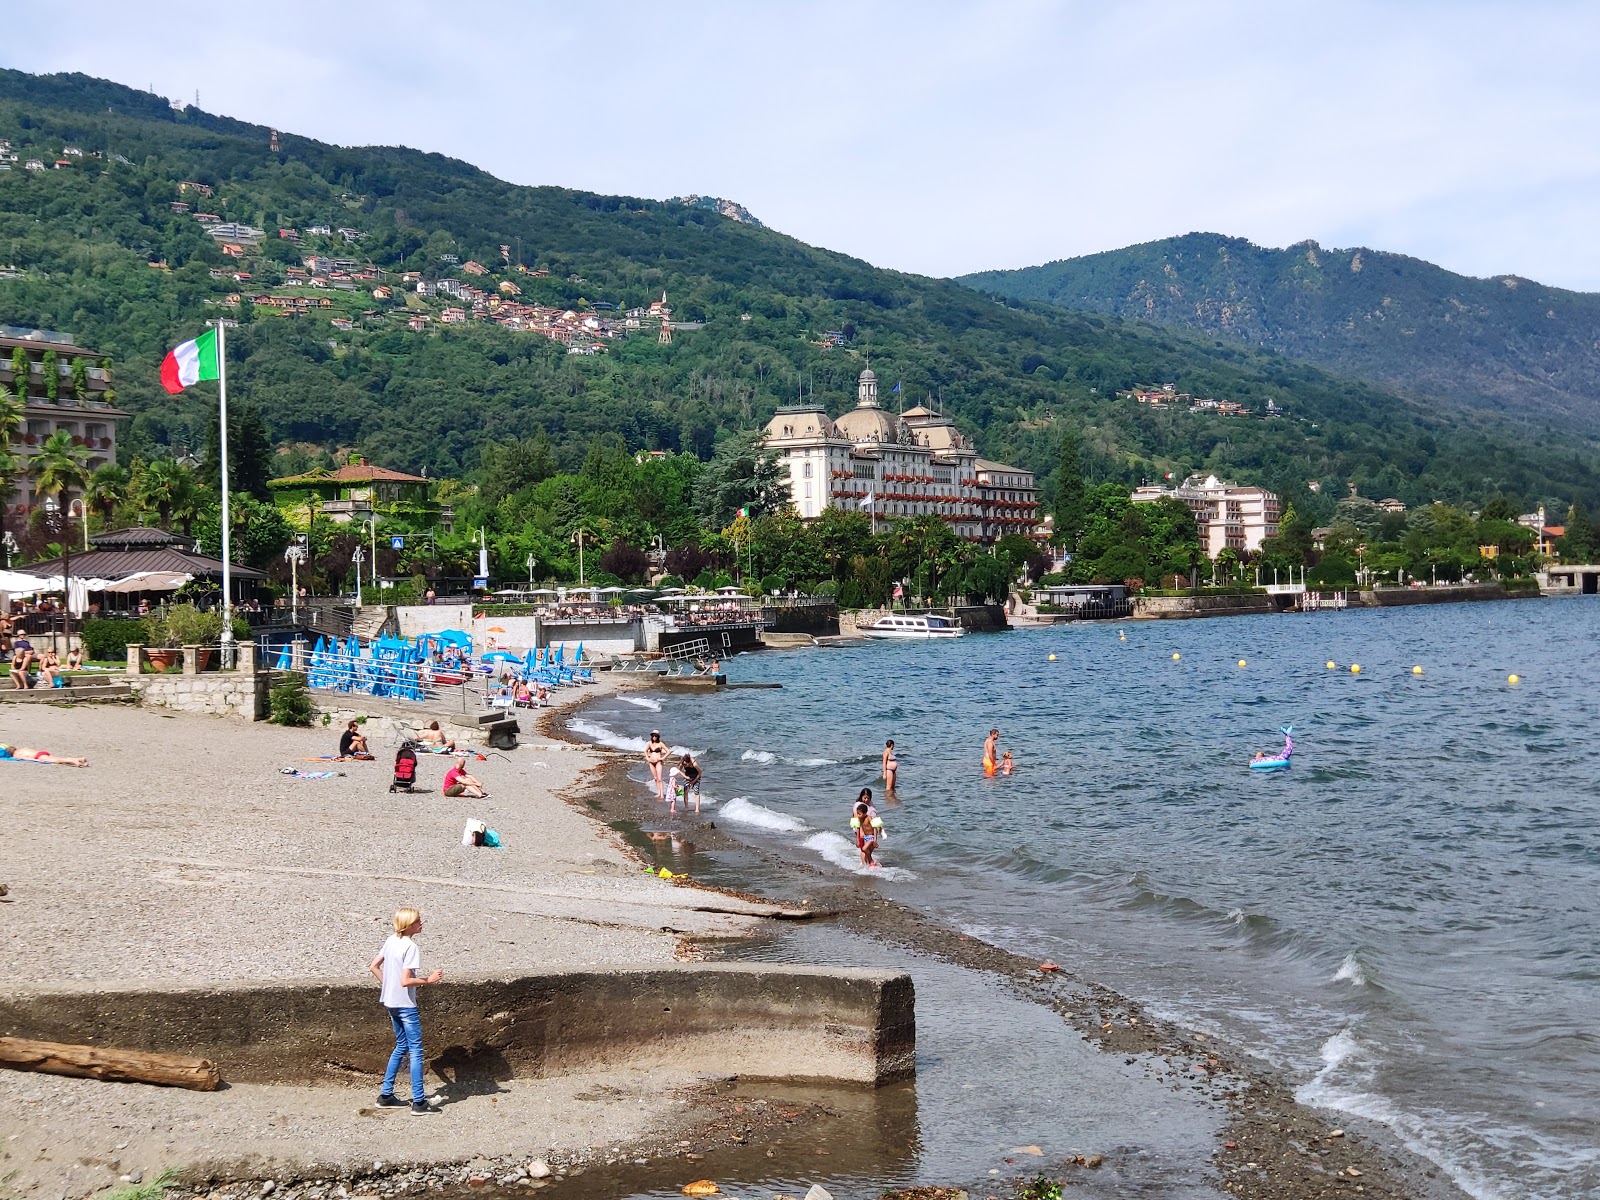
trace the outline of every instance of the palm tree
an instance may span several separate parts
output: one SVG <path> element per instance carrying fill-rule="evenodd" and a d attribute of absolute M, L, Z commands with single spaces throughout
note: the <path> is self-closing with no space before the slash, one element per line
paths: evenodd
<path fill-rule="evenodd" d="M 155 508 L 162 528 L 170 525 L 174 503 L 183 487 L 182 470 L 173 459 L 157 459 L 148 463 L 140 474 L 136 499 L 146 508 Z"/>
<path fill-rule="evenodd" d="M 203 498 L 203 493 L 196 472 L 188 467 L 178 466 L 174 481 L 176 485 L 172 493 L 171 506 L 172 515 L 181 523 L 183 535 L 187 538 L 192 536 L 192 524 L 199 515 Z"/>
<path fill-rule="evenodd" d="M 34 490 L 37 495 L 61 500 L 64 496 L 69 499 L 72 491 L 82 492 L 88 484 L 89 471 L 85 463 L 89 453 L 85 448 L 74 443 L 71 435 L 63 430 L 58 430 L 45 441 L 33 462 Z"/>
<path fill-rule="evenodd" d="M 94 470 L 85 489 L 84 500 L 87 507 L 101 517 L 103 525 L 110 525 L 117 509 L 130 498 L 130 475 L 127 469 L 114 464 L 106 464 Z"/>

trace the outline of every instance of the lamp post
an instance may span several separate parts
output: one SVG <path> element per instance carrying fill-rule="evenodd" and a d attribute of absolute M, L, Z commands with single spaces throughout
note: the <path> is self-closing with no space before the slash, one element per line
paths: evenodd
<path fill-rule="evenodd" d="M 580 564 L 580 590 L 584 585 L 585 580 L 584 567 L 584 546 L 585 530 L 580 528 L 574 535 L 574 539 L 577 543 L 579 548 Z"/>
<path fill-rule="evenodd" d="M 307 547 L 298 540 L 286 548 L 284 552 L 284 559 L 290 562 L 292 578 L 291 589 L 291 620 L 293 624 L 298 624 L 298 595 L 297 572 L 299 563 L 305 560 L 308 554 Z"/>
<path fill-rule="evenodd" d="M 363 606 L 361 578 L 361 565 L 365 558 L 365 548 L 358 545 L 353 552 L 352 559 L 355 570 L 355 604 L 358 609 Z"/>
<path fill-rule="evenodd" d="M 534 580 L 534 570 L 536 559 L 534 553 L 530 551 L 527 556 L 526 560 L 530 589 L 531 591 Z"/>
<path fill-rule="evenodd" d="M 0 537 L 0 547 L 3 547 L 6 557 L 6 568 L 10 570 L 12 563 L 12 556 L 18 551 L 19 546 L 11 530 L 6 530 Z"/>
<path fill-rule="evenodd" d="M 46 499 L 44 506 L 46 512 L 53 519 L 58 512 L 62 517 L 63 574 L 64 620 L 63 628 L 67 642 L 67 650 L 71 650 L 71 598 L 70 581 L 71 523 L 75 507 L 82 516 L 82 501 L 69 499 L 64 509 L 52 495 Z"/>

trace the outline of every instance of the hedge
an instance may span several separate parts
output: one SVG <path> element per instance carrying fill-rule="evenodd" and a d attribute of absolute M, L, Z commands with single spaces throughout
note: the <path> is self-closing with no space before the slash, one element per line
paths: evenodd
<path fill-rule="evenodd" d="M 81 639 L 87 659 L 95 661 L 123 661 L 126 657 L 126 648 L 129 643 L 142 644 L 145 640 L 145 625 L 141 619 L 90 619 L 83 624 Z"/>

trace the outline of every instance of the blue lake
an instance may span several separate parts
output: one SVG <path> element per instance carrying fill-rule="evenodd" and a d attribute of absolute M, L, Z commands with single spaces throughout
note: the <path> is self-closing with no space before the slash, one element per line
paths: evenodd
<path fill-rule="evenodd" d="M 887 826 L 882 869 L 859 881 L 1012 949 L 1054 959 L 1196 1029 L 1224 1036 L 1289 1074 L 1305 1102 L 1382 1121 L 1477 1197 L 1589 1197 L 1600 1193 L 1600 764 L 1600 602 L 1581 598 L 1176 622 L 1079 625 L 931 643 L 889 643 L 741 657 L 729 667 L 733 679 L 781 682 L 783 689 L 606 699 L 584 710 L 575 730 L 623 746 L 657 726 L 676 745 L 703 749 L 711 814 L 723 828 L 845 876 L 856 871 L 848 806 L 861 786 L 873 786 Z M 995 725 L 1019 765 L 1011 778 L 985 778 L 980 766 L 982 737 Z M 1280 747 L 1279 725 L 1294 723 L 1295 765 L 1281 774 L 1249 771 L 1251 753 Z M 878 761 L 886 737 L 895 738 L 901 765 L 898 796 L 882 798 Z"/>

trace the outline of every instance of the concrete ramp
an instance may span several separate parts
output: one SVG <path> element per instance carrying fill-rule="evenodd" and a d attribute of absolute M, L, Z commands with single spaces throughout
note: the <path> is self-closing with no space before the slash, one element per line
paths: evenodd
<path fill-rule="evenodd" d="M 669 1069 L 757 1078 L 841 1082 L 878 1086 L 915 1075 L 914 991 L 910 976 L 901 972 L 746 964 L 689 965 L 461 978 L 418 990 L 430 1070 L 448 1080 L 508 1080 L 618 1068 Z M 132 1049 L 198 1054 L 217 1062 L 225 1082 L 308 1084 L 349 1082 L 361 1075 L 381 1076 L 394 1041 L 373 982 L 288 981 L 162 991 L 126 985 L 95 991 L 35 990 L 0 997 L 0 1032 L 13 1036 Z"/>

